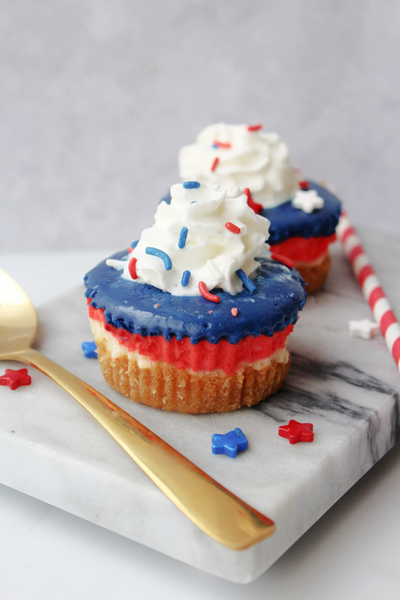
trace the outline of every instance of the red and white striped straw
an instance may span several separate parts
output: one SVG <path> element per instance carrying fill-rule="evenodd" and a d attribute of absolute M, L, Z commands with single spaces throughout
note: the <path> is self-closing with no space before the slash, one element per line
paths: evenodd
<path fill-rule="evenodd" d="M 354 272 L 364 296 L 370 307 L 398 369 L 400 372 L 400 325 L 387 299 L 384 291 L 380 283 L 354 228 L 351 224 L 346 213 L 342 212 L 336 232 Z"/>

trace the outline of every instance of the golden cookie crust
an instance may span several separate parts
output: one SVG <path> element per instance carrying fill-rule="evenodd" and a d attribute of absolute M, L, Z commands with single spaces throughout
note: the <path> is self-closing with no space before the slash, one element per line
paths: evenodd
<path fill-rule="evenodd" d="M 111 387 L 134 401 L 165 410 L 191 414 L 233 411 L 244 406 L 252 406 L 279 390 L 290 368 L 290 354 L 286 349 L 282 363 L 282 353 L 278 359 L 273 355 L 263 368 L 244 367 L 242 371 L 229 376 L 220 370 L 209 372 L 194 372 L 180 369 L 168 363 L 157 362 L 145 367 L 139 367 L 135 353 L 123 353 L 113 359 L 104 339 L 96 339 L 98 355 L 100 365 L 104 378 Z"/>
<path fill-rule="evenodd" d="M 329 253 L 326 253 L 322 258 L 312 263 L 296 262 L 295 260 L 295 267 L 299 272 L 307 285 L 305 289 L 308 295 L 312 294 L 319 290 L 325 282 L 329 272 L 331 264 L 331 258 Z"/>

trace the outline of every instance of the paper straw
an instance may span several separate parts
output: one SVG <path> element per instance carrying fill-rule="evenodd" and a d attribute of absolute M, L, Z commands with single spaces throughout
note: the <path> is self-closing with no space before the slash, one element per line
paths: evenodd
<path fill-rule="evenodd" d="M 351 224 L 346 213 L 342 212 L 336 232 L 357 279 L 363 294 L 371 309 L 376 321 L 379 326 L 388 348 L 392 355 L 397 367 L 400 373 L 400 325 L 388 301 L 384 291 L 380 283 L 354 228 Z"/>

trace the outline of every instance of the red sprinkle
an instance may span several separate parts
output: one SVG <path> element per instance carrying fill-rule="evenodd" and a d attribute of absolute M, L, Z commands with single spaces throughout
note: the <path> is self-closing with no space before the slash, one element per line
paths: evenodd
<path fill-rule="evenodd" d="M 31 385 L 31 378 L 28 374 L 28 370 L 25 368 L 17 370 L 9 369 L 5 369 L 5 375 L 0 376 L 0 385 L 8 386 L 12 390 L 14 390 L 21 386 Z"/>
<path fill-rule="evenodd" d="M 280 426 L 278 432 L 279 436 L 289 439 L 290 444 L 294 444 L 300 442 L 312 442 L 314 438 L 313 427 L 313 423 L 301 423 L 294 420 L 290 420 L 288 425 Z"/>
<path fill-rule="evenodd" d="M 217 303 L 221 302 L 219 296 L 211 294 L 207 289 L 205 283 L 201 280 L 198 285 L 198 288 L 202 296 L 206 299 L 213 302 Z"/>
<path fill-rule="evenodd" d="M 137 259 L 134 257 L 133 256 L 130 260 L 128 267 L 129 272 L 132 279 L 137 279 L 138 277 L 137 273 L 136 268 Z"/>
<path fill-rule="evenodd" d="M 249 206 L 256 214 L 260 213 L 263 207 L 262 205 L 255 202 L 254 201 L 251 195 L 250 189 L 245 187 L 244 192 L 244 193 L 247 197 L 247 202 Z"/>
<path fill-rule="evenodd" d="M 257 131 L 261 129 L 262 127 L 261 123 L 256 125 L 251 125 L 247 126 L 247 130 L 250 131 Z"/>
<path fill-rule="evenodd" d="M 309 188 L 309 183 L 305 180 L 301 180 L 303 181 L 299 181 L 299 187 L 303 190 L 308 190 Z"/>
<path fill-rule="evenodd" d="M 225 228 L 231 232 L 235 234 L 239 234 L 241 230 L 240 229 L 239 227 L 230 222 L 226 222 L 225 224 Z"/>
<path fill-rule="evenodd" d="M 281 263 L 290 268 L 294 268 L 295 264 L 294 261 L 289 258 L 279 254 L 273 253 L 272 252 L 271 257 L 271 258 L 276 261 Z"/>
<path fill-rule="evenodd" d="M 220 158 L 216 157 L 213 162 L 212 166 L 211 167 L 211 171 L 214 171 L 216 168 L 218 164 L 219 160 L 219 159 Z"/>
<path fill-rule="evenodd" d="M 131 247 L 128 248 L 128 253 L 131 253 L 133 250 L 133 248 Z"/>
<path fill-rule="evenodd" d="M 230 143 L 226 143 L 217 141 L 214 141 L 214 146 L 222 148 L 230 149 L 231 148 L 231 144 Z"/>
<path fill-rule="evenodd" d="M 238 309 L 235 307 L 234 306 L 231 310 L 231 314 L 235 317 L 237 317 L 238 313 Z"/>

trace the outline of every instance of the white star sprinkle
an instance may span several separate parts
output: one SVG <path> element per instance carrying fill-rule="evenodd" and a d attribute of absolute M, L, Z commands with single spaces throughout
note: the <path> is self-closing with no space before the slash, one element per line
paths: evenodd
<path fill-rule="evenodd" d="M 353 321 L 349 321 L 349 329 L 350 333 L 353 337 L 357 337 L 365 339 L 370 339 L 379 332 L 379 326 L 377 323 L 373 322 L 368 319 L 362 319 L 364 320 Z"/>
<path fill-rule="evenodd" d="M 316 209 L 322 208 L 324 204 L 324 200 L 319 196 L 315 190 L 308 190 L 304 191 L 302 190 L 298 190 L 295 195 L 292 204 L 294 207 L 302 210 L 307 213 L 312 213 Z"/>

